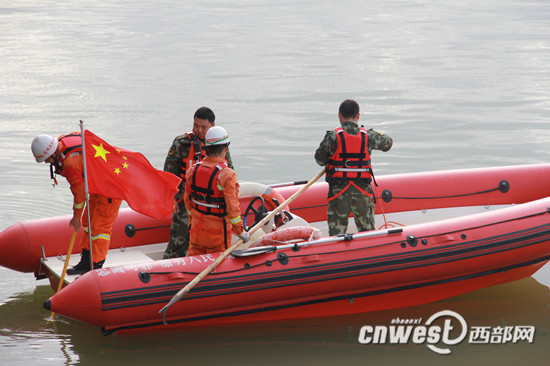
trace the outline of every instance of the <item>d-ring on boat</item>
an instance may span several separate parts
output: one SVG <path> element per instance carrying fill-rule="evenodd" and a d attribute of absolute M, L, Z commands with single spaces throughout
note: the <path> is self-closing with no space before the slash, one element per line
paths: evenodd
<path fill-rule="evenodd" d="M 159 311 L 180 290 L 216 259 L 219 254 L 161 260 L 169 234 L 169 220 L 154 220 L 127 209 L 122 209 L 114 228 L 110 252 L 103 269 L 91 271 L 78 278 L 67 276 L 65 287 L 45 302 L 45 307 L 53 312 L 100 327 L 104 333 L 147 330 L 156 328 L 213 325 L 359 313 L 428 303 L 482 288 L 530 276 L 550 260 L 550 164 L 539 164 L 378 176 L 376 191 L 377 231 L 328 237 L 326 224 L 327 184 L 323 182 L 314 183 L 250 241 L 257 245 L 235 251 L 166 312 L 166 326 Z M 64 216 L 17 223 L 0 233 L 0 265 L 22 272 L 34 272 L 37 278 L 48 277 L 56 289 L 71 233 Z M 248 209 L 247 219 L 254 220 L 297 192 L 302 184 L 291 184 L 268 187 L 243 183 L 241 191 L 241 210 Z"/>

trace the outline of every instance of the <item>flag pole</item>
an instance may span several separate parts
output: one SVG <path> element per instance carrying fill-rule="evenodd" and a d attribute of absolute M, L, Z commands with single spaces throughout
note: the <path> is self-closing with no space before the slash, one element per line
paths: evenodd
<path fill-rule="evenodd" d="M 84 181 L 85 189 L 86 212 L 87 214 L 88 234 L 90 258 L 90 269 L 93 270 L 93 260 L 92 247 L 92 243 L 91 236 L 92 238 L 91 228 L 91 224 L 89 204 L 89 195 L 88 184 L 86 163 L 85 142 L 84 129 L 83 122 L 84 121 L 80 120 L 80 125 L 82 144 L 83 166 Z"/>

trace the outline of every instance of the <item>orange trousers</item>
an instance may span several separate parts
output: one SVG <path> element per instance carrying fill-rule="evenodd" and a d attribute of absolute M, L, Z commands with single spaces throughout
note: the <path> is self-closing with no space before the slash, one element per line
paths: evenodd
<path fill-rule="evenodd" d="M 231 244 L 232 239 L 231 234 L 232 226 L 228 219 L 211 215 L 205 215 L 192 210 L 191 216 L 191 224 L 188 256 L 220 252 L 225 251 Z M 225 230 L 226 236 L 224 233 L 224 221 L 225 223 Z"/>
<path fill-rule="evenodd" d="M 89 200 L 92 247 L 92 261 L 96 263 L 106 259 L 109 248 L 112 231 L 112 226 L 117 217 L 122 200 L 118 199 L 111 199 L 101 195 L 95 194 L 91 194 Z M 89 240 L 88 235 L 83 235 L 80 245 L 82 249 L 89 250 Z M 85 232 L 89 233 L 88 226 L 87 211 L 85 208 L 82 220 L 82 225 Z"/>

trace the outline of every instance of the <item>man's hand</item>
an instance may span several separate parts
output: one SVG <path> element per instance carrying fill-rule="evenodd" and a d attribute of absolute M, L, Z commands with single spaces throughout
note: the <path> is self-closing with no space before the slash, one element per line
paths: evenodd
<path fill-rule="evenodd" d="M 80 217 L 74 217 L 70 220 L 69 225 L 73 227 L 75 231 L 78 231 L 81 226 L 81 221 Z"/>
<path fill-rule="evenodd" d="M 244 232 L 244 230 L 240 235 L 239 233 L 239 237 L 243 242 L 244 243 L 248 242 L 250 240 L 250 236 L 248 232 Z"/>

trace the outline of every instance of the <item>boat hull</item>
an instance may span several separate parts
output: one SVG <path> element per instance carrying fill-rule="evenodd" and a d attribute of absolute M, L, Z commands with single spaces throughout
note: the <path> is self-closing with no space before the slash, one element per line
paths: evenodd
<path fill-rule="evenodd" d="M 230 257 L 167 311 L 166 322 L 171 327 L 207 325 L 348 314 L 401 307 L 430 302 L 454 296 L 481 288 L 530 276 L 550 259 L 550 198 L 548 198 L 491 212 L 455 219 L 404 227 L 402 233 L 339 241 L 315 245 L 299 246 L 247 257 Z M 54 312 L 101 327 L 107 333 L 115 331 L 132 331 L 145 328 L 164 327 L 159 310 L 182 288 L 216 258 L 212 255 L 207 255 L 151 262 L 138 266 L 108 268 L 87 273 L 47 301 L 46 307 Z"/>
<path fill-rule="evenodd" d="M 280 246 L 269 252 L 247 256 L 230 256 L 180 300 L 169 308 L 164 320 L 159 312 L 176 294 L 217 258 L 219 254 L 151 261 L 147 258 L 124 265 L 111 264 L 116 255 L 110 253 L 103 269 L 92 271 L 78 278 L 46 301 L 45 308 L 59 314 L 100 327 L 105 333 L 167 327 L 195 326 L 349 314 L 408 306 L 435 301 L 489 286 L 516 280 L 532 275 L 550 259 L 550 164 L 531 165 L 379 176 L 375 187 L 377 224 L 380 229 L 400 227 L 402 231 L 380 230 L 367 237 L 356 235 L 329 238 L 287 246 Z M 51 255 L 63 255 L 71 233 L 68 227 L 68 216 L 16 224 L 0 233 L 0 265 L 20 271 L 41 273 L 40 258 Z M 168 239 L 170 219 L 153 220 L 129 210 L 121 210 L 113 231 L 111 248 L 137 248 L 141 245 L 163 246 Z M 321 182 L 312 185 L 286 208 L 313 226 L 326 225 L 327 211 L 327 183 Z M 302 186 L 292 185 L 275 188 L 280 201 L 293 195 Z M 240 200 L 243 213 L 252 198 L 248 195 Z M 136 229 L 128 236 L 128 224 Z M 126 255 L 133 250 L 126 250 L 115 254 Z"/>
<path fill-rule="evenodd" d="M 64 215 L 55 217 L 19 222 L 0 232 L 0 265 L 19 272 L 34 273 L 38 277 L 42 274 L 40 260 L 45 258 L 66 255 L 72 233 L 69 223 L 72 215 Z M 165 241 L 169 241 L 169 229 L 171 222 L 171 218 L 159 219 L 153 219 L 127 208 L 122 208 L 112 230 L 113 239 L 110 245 L 111 249 L 130 247 Z M 82 252 L 79 243 L 84 233 L 81 228 L 77 235 L 72 255 Z M 138 230 L 142 228 L 147 228 L 147 230 Z"/>

